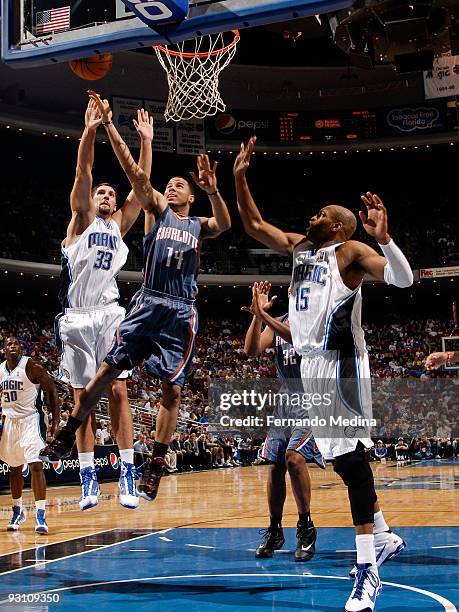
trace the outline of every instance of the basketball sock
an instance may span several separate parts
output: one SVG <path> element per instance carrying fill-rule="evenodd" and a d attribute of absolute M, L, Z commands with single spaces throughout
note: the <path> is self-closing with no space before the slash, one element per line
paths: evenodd
<path fill-rule="evenodd" d="M 282 515 L 278 516 L 271 516 L 270 519 L 270 527 L 276 529 L 281 529 L 282 527 Z"/>
<path fill-rule="evenodd" d="M 88 467 L 90 467 L 94 468 L 94 452 L 86 452 L 82 453 L 78 453 L 78 455 L 80 466 L 80 470 L 82 470 Z"/>
<path fill-rule="evenodd" d="M 45 510 L 46 506 L 46 500 L 37 500 L 36 499 L 35 504 L 36 511 L 41 510 Z"/>
<path fill-rule="evenodd" d="M 13 506 L 17 506 L 18 507 L 22 510 L 22 497 L 21 497 L 17 499 L 12 499 L 12 502 Z"/>
<path fill-rule="evenodd" d="M 133 448 L 131 449 L 121 449 L 119 450 L 120 456 L 120 458 L 123 463 L 127 463 L 134 464 L 134 450 Z"/>
<path fill-rule="evenodd" d="M 159 457 L 164 458 L 167 452 L 169 446 L 166 444 L 160 443 L 155 440 L 153 444 L 153 457 Z"/>
<path fill-rule="evenodd" d="M 73 416 L 69 416 L 67 423 L 67 426 L 74 434 L 83 422 Z"/>
<path fill-rule="evenodd" d="M 311 520 L 310 512 L 308 511 L 309 512 L 299 513 L 298 517 L 299 515 L 298 525 L 302 525 L 307 526 L 312 525 L 312 518 Z"/>
<path fill-rule="evenodd" d="M 374 516 L 373 533 L 376 534 L 389 531 L 390 529 L 385 520 L 382 511 L 380 511 L 374 514 Z"/>
<path fill-rule="evenodd" d="M 377 574 L 376 555 L 374 545 L 374 534 L 363 534 L 361 535 L 356 535 L 357 563 L 358 565 L 365 564 L 370 564 Z"/>

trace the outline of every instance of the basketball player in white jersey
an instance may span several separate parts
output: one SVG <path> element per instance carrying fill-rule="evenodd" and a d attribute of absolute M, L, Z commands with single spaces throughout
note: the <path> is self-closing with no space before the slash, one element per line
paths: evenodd
<path fill-rule="evenodd" d="M 140 212 L 140 207 L 132 191 L 122 207 L 116 210 L 117 195 L 115 190 L 108 182 L 92 187 L 92 172 L 96 131 L 102 120 L 94 101 L 90 100 L 85 114 L 85 128 L 79 146 L 75 181 L 70 198 L 72 215 L 62 247 L 61 301 L 63 312 L 56 321 L 57 334 L 62 344 L 61 367 L 73 388 L 75 402 L 86 385 L 94 376 L 112 345 L 117 327 L 124 317 L 125 311 L 118 303 L 119 294 L 116 279 L 127 258 L 128 249 L 122 239 L 136 220 Z M 135 486 L 136 471 L 134 466 L 132 417 L 125 383 L 126 371 L 107 388 L 112 426 L 115 432 L 120 453 L 121 469 L 119 484 L 121 505 L 130 508 L 137 508 L 139 501 Z M 94 463 L 95 419 L 88 417 L 78 431 L 77 440 L 82 491 L 79 507 L 83 510 L 97 506 L 100 492 Z M 141 150 L 139 164 L 148 176 L 151 170 L 153 126 L 148 114 L 142 108 L 134 123 L 140 137 Z"/>
<path fill-rule="evenodd" d="M 246 176 L 256 139 L 253 137 L 245 148 L 243 144 L 234 166 L 239 211 L 246 231 L 251 236 L 277 252 L 294 255 L 289 308 L 289 318 L 293 347 L 302 358 L 301 373 L 305 388 L 316 381 L 334 381 L 342 404 L 348 406 L 355 413 L 363 408 L 358 405 L 360 382 L 369 379 L 369 364 L 360 320 L 361 298 L 360 289 L 365 273 L 401 288 L 411 286 L 414 277 L 407 261 L 388 233 L 387 211 L 379 197 L 368 192 L 362 198 L 368 213 L 359 212 L 366 232 L 378 242 L 384 257 L 365 244 L 350 239 L 356 230 L 357 222 L 353 213 L 344 207 L 333 205 L 325 206 L 311 218 L 304 233 L 286 233 L 264 221 L 251 195 Z M 372 611 L 382 588 L 377 567 L 401 551 L 406 544 L 388 529 L 378 505 L 372 472 L 365 451 L 373 445 L 370 438 L 351 438 L 337 431 L 336 437 L 324 438 L 319 431 L 315 435 L 316 443 L 325 459 L 334 459 L 334 470 L 340 475 L 347 487 L 356 534 L 357 561 L 354 587 L 344 609 L 348 612 Z M 340 386 L 340 374 L 347 379 L 347 390 Z M 366 396 L 366 409 L 372 398 Z"/>
<path fill-rule="evenodd" d="M 24 482 L 22 472 L 24 464 L 29 466 L 36 509 L 36 522 L 35 531 L 40 534 L 49 533 L 45 517 L 46 495 L 46 481 L 43 470 L 43 465 L 38 456 L 46 435 L 46 429 L 42 407 L 42 391 L 46 392 L 52 416 L 51 434 L 59 422 L 59 399 L 55 385 L 45 369 L 40 365 L 32 361 L 30 357 L 24 356 L 20 342 L 15 337 L 7 337 L 3 346 L 6 359 L 0 366 L 0 394 L 2 427 L 0 431 L 0 459 L 10 466 L 10 485 L 13 503 L 13 514 L 7 527 L 7 531 L 17 531 L 26 518 L 26 513 L 22 506 L 22 492 Z"/>

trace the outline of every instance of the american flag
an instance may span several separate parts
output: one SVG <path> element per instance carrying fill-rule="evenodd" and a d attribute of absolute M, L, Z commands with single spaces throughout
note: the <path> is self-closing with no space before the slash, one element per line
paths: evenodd
<path fill-rule="evenodd" d="M 35 34 L 38 35 L 66 29 L 70 27 L 70 6 L 57 8 L 47 10 L 36 13 L 36 25 Z"/>

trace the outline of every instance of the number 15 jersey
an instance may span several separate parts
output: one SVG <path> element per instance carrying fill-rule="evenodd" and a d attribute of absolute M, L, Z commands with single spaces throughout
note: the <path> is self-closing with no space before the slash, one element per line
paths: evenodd
<path fill-rule="evenodd" d="M 337 243 L 314 251 L 308 250 L 308 243 L 302 242 L 293 251 L 293 266 L 289 307 L 289 321 L 294 346 L 296 351 L 303 357 L 312 351 L 339 351 L 344 356 L 352 354 L 356 351 L 366 353 L 364 335 L 361 324 L 361 285 L 352 290 L 345 285 L 341 276 L 336 256 L 336 251 L 342 243 Z"/>
<path fill-rule="evenodd" d="M 150 233 L 145 236 L 143 248 L 144 256 L 144 286 L 148 289 L 156 291 L 179 298 L 194 300 L 197 294 L 197 278 L 199 270 L 201 223 L 199 217 L 179 216 L 168 205 L 156 222 Z"/>
<path fill-rule="evenodd" d="M 106 224 L 102 218 L 96 216 L 93 221 L 80 236 L 78 240 L 68 247 L 62 247 L 62 261 L 61 284 L 59 298 L 63 308 L 94 308 L 117 302 L 119 295 L 116 279 L 119 272 L 126 262 L 128 253 L 128 249 L 122 238 L 118 224 L 112 219 Z"/>

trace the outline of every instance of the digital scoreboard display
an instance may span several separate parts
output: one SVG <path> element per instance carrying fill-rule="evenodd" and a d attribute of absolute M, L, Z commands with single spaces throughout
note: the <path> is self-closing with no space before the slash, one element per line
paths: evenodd
<path fill-rule="evenodd" d="M 359 109 L 360 110 L 323 112 L 305 111 L 280 112 L 268 111 L 229 111 L 206 120 L 206 136 L 210 142 L 244 141 L 256 133 L 259 142 L 271 146 L 305 146 L 338 142 L 341 143 L 373 140 L 384 136 L 384 125 L 383 118 L 380 112 L 371 110 Z"/>
<path fill-rule="evenodd" d="M 376 112 L 368 110 L 357 110 L 337 113 L 316 113 L 290 112 L 281 114 L 279 118 L 279 142 L 285 145 L 292 144 L 296 145 L 321 142 L 325 143 L 337 141 L 341 142 L 373 139 L 377 138 L 380 134 Z"/>

